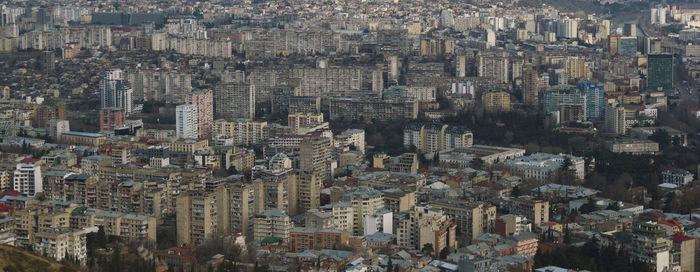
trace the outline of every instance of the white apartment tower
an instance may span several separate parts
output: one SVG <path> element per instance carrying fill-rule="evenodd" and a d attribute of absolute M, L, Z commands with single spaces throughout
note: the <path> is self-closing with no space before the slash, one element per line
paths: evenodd
<path fill-rule="evenodd" d="M 14 172 L 14 190 L 21 192 L 23 195 L 32 197 L 36 195 L 36 193 L 43 192 L 43 188 L 42 177 L 40 166 L 32 164 L 24 164 L 20 163 L 19 165 L 18 163 Z"/>
<path fill-rule="evenodd" d="M 191 139 L 197 139 L 199 135 L 198 128 L 198 112 L 196 106 L 192 104 L 184 104 L 176 107 L 176 135 L 178 138 Z"/>

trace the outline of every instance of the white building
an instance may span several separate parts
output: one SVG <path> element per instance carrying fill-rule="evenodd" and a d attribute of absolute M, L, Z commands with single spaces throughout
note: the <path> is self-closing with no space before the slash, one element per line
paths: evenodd
<path fill-rule="evenodd" d="M 69 121 L 67 120 L 63 120 L 53 119 L 48 121 L 48 132 L 51 139 L 55 140 L 59 139 L 61 135 L 65 132 L 71 131 L 70 130 Z"/>
<path fill-rule="evenodd" d="M 536 153 L 528 156 L 518 157 L 507 161 L 503 164 L 512 170 L 517 175 L 524 178 L 533 178 L 541 181 L 545 181 L 553 177 L 556 172 L 562 168 L 567 158 L 568 158 L 570 162 L 569 169 L 576 178 L 583 179 L 584 177 L 585 162 L 582 158 L 564 154 L 554 155 L 556 154 Z"/>
<path fill-rule="evenodd" d="M 379 232 L 393 234 L 393 212 L 386 210 L 382 209 L 374 212 L 374 214 L 369 215 L 365 215 L 363 219 L 364 223 L 364 235 L 370 235 Z"/>
<path fill-rule="evenodd" d="M 662 172 L 662 183 L 668 183 L 673 184 L 677 186 L 683 186 L 693 181 L 693 174 L 687 170 L 681 169 L 669 169 L 671 170 L 666 170 Z"/>
<path fill-rule="evenodd" d="M 196 106 L 191 104 L 184 104 L 176 107 L 176 135 L 178 138 L 191 139 L 198 139 L 198 114 Z"/>
<path fill-rule="evenodd" d="M 24 195 L 34 197 L 36 193 L 43 192 L 43 181 L 40 166 L 32 164 L 25 164 L 21 163 L 16 165 L 16 169 L 14 172 L 14 190 L 21 192 L 23 196 Z"/>

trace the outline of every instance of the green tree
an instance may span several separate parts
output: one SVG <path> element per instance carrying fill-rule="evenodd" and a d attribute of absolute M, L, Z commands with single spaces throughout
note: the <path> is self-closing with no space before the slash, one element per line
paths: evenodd
<path fill-rule="evenodd" d="M 647 138 L 658 143 L 660 148 L 663 149 L 669 147 L 672 141 L 670 134 L 665 130 L 663 129 L 657 129 L 652 135 Z"/>
<path fill-rule="evenodd" d="M 477 169 L 482 169 L 484 165 L 484 161 L 480 158 L 476 158 L 472 160 L 471 160 L 469 164 L 470 168 Z"/>
<path fill-rule="evenodd" d="M 434 253 L 434 247 L 432 243 L 427 243 L 423 245 L 422 252 L 426 255 L 431 255 L 431 257 Z"/>

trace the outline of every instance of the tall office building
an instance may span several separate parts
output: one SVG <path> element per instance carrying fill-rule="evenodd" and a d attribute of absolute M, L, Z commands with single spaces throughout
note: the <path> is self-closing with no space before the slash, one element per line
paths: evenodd
<path fill-rule="evenodd" d="M 478 77 L 488 77 L 493 79 L 495 81 L 492 83 L 509 83 L 509 59 L 507 53 L 502 51 L 490 52 L 483 51 L 479 53 L 478 60 Z"/>
<path fill-rule="evenodd" d="M 523 68 L 523 99 L 525 104 L 530 105 L 538 105 L 539 102 L 538 75 L 536 68 L 530 65 Z"/>
<path fill-rule="evenodd" d="M 303 213 L 304 212 L 311 209 L 318 209 L 320 206 L 320 197 L 321 181 L 319 173 L 315 171 L 307 171 L 301 170 L 297 172 L 297 180 L 298 188 L 297 186 L 298 202 L 298 211 Z"/>
<path fill-rule="evenodd" d="M 214 106 L 216 118 L 221 118 L 229 120 L 237 118 L 246 118 L 255 119 L 255 86 L 250 84 L 235 84 L 223 84 L 216 87 L 214 95 Z"/>
<path fill-rule="evenodd" d="M 318 173 L 320 180 L 325 181 L 331 177 L 330 172 L 331 150 L 331 139 L 326 137 L 315 137 L 313 138 L 309 138 L 303 139 L 300 146 L 299 165 L 299 169 L 305 171 Z"/>
<path fill-rule="evenodd" d="M 55 53 L 54 51 L 42 51 L 40 57 L 40 64 L 41 72 L 44 74 L 50 74 L 54 72 L 56 63 L 55 65 L 56 60 Z"/>
<path fill-rule="evenodd" d="M 460 55 L 456 57 L 456 76 L 461 78 L 466 77 L 467 61 L 467 57 L 464 55 Z"/>
<path fill-rule="evenodd" d="M 21 163 L 17 164 L 14 173 L 13 181 L 14 185 L 14 190 L 19 191 L 23 195 L 33 197 L 38 193 L 43 192 L 43 181 L 42 177 L 41 168 L 39 165 L 29 164 L 25 164 Z"/>
<path fill-rule="evenodd" d="M 621 134 L 626 134 L 626 127 L 625 123 L 626 119 L 625 109 L 624 106 L 615 99 L 610 99 L 606 102 L 604 114 L 605 117 L 604 121 L 605 131 L 610 133 Z"/>
<path fill-rule="evenodd" d="M 190 192 L 178 196 L 176 200 L 177 234 L 177 242 L 179 245 L 186 244 L 191 244 L 195 245 L 200 244 L 215 237 L 219 232 L 218 219 L 217 198 L 215 194 L 202 192 Z"/>
<path fill-rule="evenodd" d="M 578 34 L 578 23 L 575 19 L 565 18 L 558 23 L 557 28 L 557 36 L 569 39 L 576 39 Z"/>
<path fill-rule="evenodd" d="M 176 135 L 178 138 L 189 139 L 197 139 L 199 135 L 198 128 L 199 128 L 198 119 L 198 110 L 196 106 L 191 104 L 184 104 L 176 107 Z"/>
<path fill-rule="evenodd" d="M 455 22 L 454 17 L 452 10 L 445 9 L 441 11 L 440 18 L 440 26 L 446 28 L 453 27 Z"/>
<path fill-rule="evenodd" d="M 212 135 L 212 130 L 214 113 L 213 94 L 211 90 L 198 90 L 186 95 L 185 104 L 191 104 L 195 106 L 197 110 L 198 135 L 198 139 L 211 139 Z"/>
<path fill-rule="evenodd" d="M 544 110 L 548 113 L 553 113 L 559 111 L 562 104 L 575 104 L 586 105 L 586 97 L 585 93 L 578 89 L 573 86 L 567 85 L 559 85 L 545 91 L 543 101 L 544 106 Z"/>
<path fill-rule="evenodd" d="M 123 109 L 127 115 L 131 113 L 133 108 L 133 90 L 128 82 L 124 80 L 122 69 L 110 69 L 103 74 L 103 77 L 100 82 L 101 108 L 116 108 Z"/>
<path fill-rule="evenodd" d="M 579 88 L 586 96 L 586 119 L 591 120 L 602 120 L 604 116 L 605 104 L 605 97 L 604 86 L 598 84 L 594 82 L 582 82 L 578 84 Z"/>
<path fill-rule="evenodd" d="M 649 89 L 656 90 L 660 89 L 664 90 L 669 90 L 673 88 L 673 56 L 669 54 L 660 54 L 656 55 L 648 55 L 647 83 L 647 88 Z"/>

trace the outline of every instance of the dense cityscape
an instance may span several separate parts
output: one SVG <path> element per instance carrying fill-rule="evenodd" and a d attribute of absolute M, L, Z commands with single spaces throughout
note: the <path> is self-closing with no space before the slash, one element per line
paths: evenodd
<path fill-rule="evenodd" d="M 530 271 L 541 272 L 606 271 L 700 272 L 700 2 L 601 0 L 416 0 L 283 0 L 139 1 L 93 0 L 0 0 L 0 271 L 164 271 L 445 272 Z"/>

